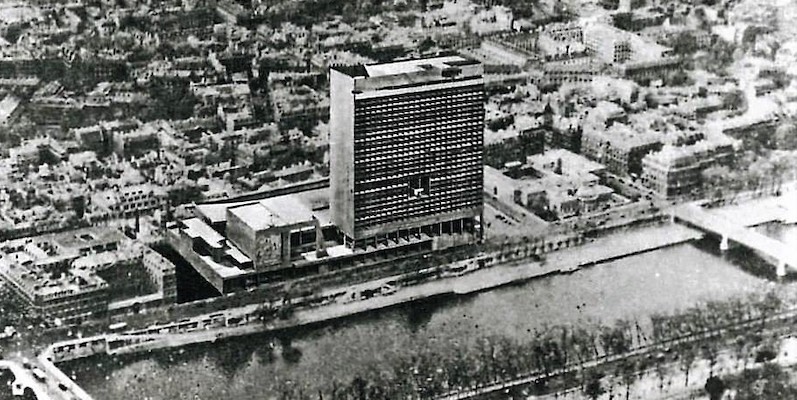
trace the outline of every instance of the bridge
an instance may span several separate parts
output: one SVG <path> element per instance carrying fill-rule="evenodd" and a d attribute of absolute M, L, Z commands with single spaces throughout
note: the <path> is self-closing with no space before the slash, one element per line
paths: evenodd
<path fill-rule="evenodd" d="M 695 204 L 688 204 L 673 208 L 671 212 L 674 220 L 681 221 L 704 231 L 721 236 L 720 249 L 724 251 L 728 249 L 730 241 L 734 242 L 756 251 L 772 261 L 776 267 L 777 276 L 785 276 L 787 266 L 797 270 L 797 249 L 790 248 L 784 243 L 774 239 L 708 211 Z"/>

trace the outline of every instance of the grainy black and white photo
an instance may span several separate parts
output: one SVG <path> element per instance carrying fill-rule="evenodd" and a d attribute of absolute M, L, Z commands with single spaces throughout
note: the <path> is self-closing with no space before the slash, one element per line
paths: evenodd
<path fill-rule="evenodd" d="M 797 400 L 797 0 L 0 0 L 0 400 Z"/>

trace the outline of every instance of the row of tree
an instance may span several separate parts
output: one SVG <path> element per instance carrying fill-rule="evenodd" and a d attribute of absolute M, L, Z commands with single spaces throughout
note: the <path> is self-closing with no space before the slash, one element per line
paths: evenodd
<path fill-rule="evenodd" d="M 735 167 L 720 165 L 709 167 L 702 171 L 701 175 L 704 192 L 707 198 L 717 200 L 726 198 L 742 192 L 749 191 L 762 194 L 779 192 L 783 183 L 793 180 L 797 175 L 797 153 L 786 151 L 772 151 L 760 156 L 748 151 L 740 157 Z"/>
<path fill-rule="evenodd" d="M 751 294 L 745 299 L 737 298 L 726 301 L 710 301 L 698 306 L 691 307 L 678 314 L 672 315 L 666 315 L 656 314 L 651 317 L 651 337 L 654 343 L 672 340 L 699 332 L 709 331 L 741 322 L 770 316 L 781 310 L 784 304 L 779 297 L 772 292 L 769 292 L 765 295 Z"/>
<path fill-rule="evenodd" d="M 409 349 L 391 360 L 392 370 L 375 369 L 354 377 L 351 382 L 333 382 L 329 389 L 315 393 L 302 384 L 284 385 L 280 388 L 281 398 L 289 399 L 322 398 L 340 399 L 433 398 L 449 392 L 540 373 L 554 374 L 569 366 L 577 365 L 606 356 L 626 354 L 634 348 L 705 331 L 715 330 L 743 320 L 770 315 L 783 308 L 779 296 L 771 294 L 734 299 L 724 302 L 709 302 L 672 315 L 655 315 L 652 321 L 652 329 L 644 329 L 635 321 L 622 320 L 611 326 L 588 325 L 544 327 L 529 333 L 529 337 L 520 339 L 496 335 L 475 339 L 469 343 L 457 343 L 455 351 L 441 351 L 428 348 Z M 600 382 L 604 375 L 611 374 L 626 387 L 626 394 L 640 372 L 654 365 L 659 372 L 662 387 L 669 370 L 662 359 L 634 357 L 607 364 L 607 368 L 587 370 L 565 374 L 565 385 L 578 386 L 591 398 L 595 398 L 606 390 Z M 696 359 L 702 357 L 716 362 L 721 342 L 713 338 L 679 345 L 675 348 L 681 369 L 687 376 Z M 749 338 L 745 336 L 739 340 L 745 344 L 744 349 L 749 350 Z M 545 388 L 547 379 L 541 379 L 536 386 Z"/>

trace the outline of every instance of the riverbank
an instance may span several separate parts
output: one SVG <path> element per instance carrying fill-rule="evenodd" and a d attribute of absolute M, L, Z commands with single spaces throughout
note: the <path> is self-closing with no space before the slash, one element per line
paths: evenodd
<path fill-rule="evenodd" d="M 662 224 L 619 233 L 596 239 L 580 246 L 549 254 L 546 260 L 534 262 L 522 261 L 485 268 L 457 277 L 444 278 L 401 288 L 394 293 L 347 303 L 333 303 L 321 306 L 297 310 L 287 319 L 278 319 L 263 323 L 257 317 L 259 305 L 250 305 L 224 311 L 225 327 L 181 333 L 168 333 L 153 336 L 152 340 L 122 346 L 106 352 L 110 354 L 127 354 L 219 340 L 322 323 L 436 296 L 466 295 L 553 274 L 569 273 L 584 267 L 691 241 L 702 237 L 701 232 L 676 224 Z M 50 352 L 61 345 L 57 343 L 50 347 Z M 82 353 L 78 358 L 84 357 L 92 353 Z M 151 327 L 150 331 L 157 331 L 160 327 Z M 88 337 L 85 342 L 97 339 Z"/>
<path fill-rule="evenodd" d="M 101 355 L 58 365 L 62 370 L 96 398 L 124 398 L 126 393 L 136 393 L 152 399 L 235 398 L 253 399 L 323 392 L 325 399 L 336 386 L 347 385 L 356 377 L 379 381 L 378 370 L 394 376 L 402 371 L 408 361 L 431 354 L 444 365 L 461 355 L 467 360 L 481 357 L 486 339 L 491 343 L 511 342 L 531 346 L 542 335 L 559 326 L 591 331 L 598 325 L 611 327 L 618 321 L 638 322 L 645 334 L 651 331 L 651 316 L 678 313 L 696 304 L 739 298 L 764 291 L 774 283 L 745 273 L 735 262 L 736 252 L 720 253 L 715 240 L 698 240 L 608 262 L 593 268 L 583 268 L 570 274 L 554 274 L 469 295 L 443 295 L 317 324 L 200 344 L 125 355 Z"/>

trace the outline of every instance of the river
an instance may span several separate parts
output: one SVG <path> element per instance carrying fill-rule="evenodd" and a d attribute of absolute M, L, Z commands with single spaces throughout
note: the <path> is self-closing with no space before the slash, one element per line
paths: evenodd
<path fill-rule="evenodd" d="M 700 301 L 724 299 L 775 285 L 763 277 L 765 268 L 745 260 L 750 254 L 735 250 L 721 255 L 716 249 L 717 241 L 703 240 L 625 258 L 578 271 L 568 275 L 552 276 L 469 296 L 432 299 L 291 332 L 292 352 L 270 351 L 272 337 L 264 334 L 208 345 L 201 345 L 120 359 L 106 357 L 82 360 L 63 365 L 64 370 L 97 399 L 262 399 L 277 396 L 281 385 L 302 385 L 307 393 L 314 393 L 320 388 L 328 388 L 333 380 L 350 382 L 353 377 L 366 371 L 387 369 L 395 355 L 421 348 L 455 352 L 470 347 L 477 338 L 494 335 L 505 335 L 521 342 L 531 336 L 530 332 L 552 325 L 610 323 L 620 318 L 635 319 L 644 325 L 652 313 L 669 313 Z M 761 227 L 776 238 L 797 244 L 797 228 Z"/>

